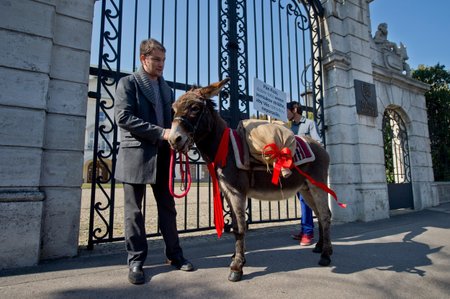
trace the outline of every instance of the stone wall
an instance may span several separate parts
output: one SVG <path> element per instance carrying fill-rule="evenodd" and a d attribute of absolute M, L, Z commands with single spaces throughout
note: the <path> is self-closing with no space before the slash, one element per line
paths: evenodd
<path fill-rule="evenodd" d="M 449 203 L 450 201 L 450 182 L 436 182 L 432 184 L 433 191 L 432 196 L 439 199 L 439 204 L 445 203 Z"/>
<path fill-rule="evenodd" d="M 14 1 L 0 1 L 0 86 L 2 90 L 0 97 L 0 200 L 0 269 L 32 265 L 43 259 L 77 255 L 78 235 L 81 191 L 86 101 L 94 0 L 58 0 Z"/>
<path fill-rule="evenodd" d="M 324 80 L 324 104 L 326 127 L 327 149 L 331 157 L 329 183 L 341 199 L 348 204 L 347 209 L 341 209 L 330 200 L 330 204 L 333 214 L 333 219 L 346 222 L 359 220 L 368 221 L 389 217 L 389 202 L 385 171 L 382 126 L 383 115 L 386 108 L 395 108 L 402 112 L 408 127 L 414 208 L 419 209 L 437 204 L 436 199 L 431 196 L 433 178 L 424 94 L 428 86 L 409 77 L 402 69 L 404 58 L 391 54 L 386 66 L 383 51 L 374 41 L 370 23 L 369 4 L 372 0 L 348 0 L 344 1 L 326 0 L 321 2 L 325 9 L 325 16 L 322 27 L 324 33 L 323 56 Z M 376 107 L 375 116 L 357 113 L 355 89 L 355 80 L 362 81 L 374 87 L 376 98 Z"/>

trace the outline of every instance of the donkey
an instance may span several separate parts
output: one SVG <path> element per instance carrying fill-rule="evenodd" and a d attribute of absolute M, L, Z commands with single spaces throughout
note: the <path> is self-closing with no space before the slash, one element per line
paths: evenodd
<path fill-rule="evenodd" d="M 245 240 L 246 224 L 245 215 L 247 199 L 249 197 L 261 200 L 278 200 L 282 197 L 289 198 L 300 192 L 307 204 L 311 207 L 318 219 L 319 227 L 319 239 L 313 251 L 321 254 L 319 265 L 327 266 L 331 263 L 332 247 L 330 236 L 331 213 L 328 204 L 327 193 L 313 184 L 297 171 L 293 170 L 291 175 L 286 178 L 280 178 L 282 189 L 278 186 L 271 183 L 272 174 L 262 170 L 243 170 L 237 167 L 234 159 L 233 148 L 230 142 L 225 166 L 217 164 L 210 170 L 210 174 L 216 177 L 221 191 L 231 209 L 232 225 L 235 241 L 235 252 L 232 258 L 228 279 L 232 282 L 242 280 L 243 268 L 245 261 Z M 228 133 L 227 125 L 215 109 L 215 103 L 210 99 L 217 95 L 230 78 L 228 78 L 203 88 L 192 89 L 179 97 L 173 104 L 174 116 L 169 137 L 169 143 L 174 150 L 185 153 L 195 144 L 206 162 L 214 161 L 216 154 L 220 149 L 220 142 L 224 133 Z M 315 161 L 301 165 L 300 169 L 316 181 L 326 183 L 329 164 L 329 155 L 321 145 L 312 139 L 305 136 L 315 157 Z"/>

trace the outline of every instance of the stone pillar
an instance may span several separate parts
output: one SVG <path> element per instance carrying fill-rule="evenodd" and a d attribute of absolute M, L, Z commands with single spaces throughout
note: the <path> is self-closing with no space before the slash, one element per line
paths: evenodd
<path fill-rule="evenodd" d="M 348 204 L 347 208 L 343 209 L 330 202 L 334 220 L 349 222 L 358 220 L 367 221 L 389 217 L 389 209 L 388 196 L 385 176 L 383 143 L 381 131 L 377 123 L 383 117 L 379 110 L 376 116 L 370 116 L 357 113 L 355 90 L 355 79 L 373 85 L 372 66 L 370 24 L 367 0 L 348 0 L 344 1 L 328 0 L 322 2 L 325 9 L 325 18 L 323 24 L 324 36 L 323 53 L 324 83 L 324 106 L 327 129 L 326 133 L 327 143 L 327 150 L 330 154 L 331 162 L 329 176 L 329 184 L 336 192 L 342 201 Z"/>
<path fill-rule="evenodd" d="M 43 0 L 39 1 L 0 1 L 0 87 L 2 91 L 0 97 L 0 269 L 34 265 L 42 259 L 77 255 L 81 193 L 84 135 L 91 36 L 94 0 L 65 1 L 59 0 Z"/>
<path fill-rule="evenodd" d="M 400 112 L 407 127 L 411 173 L 411 180 L 414 202 L 414 210 L 438 204 L 438 199 L 433 196 L 433 175 L 429 141 L 426 109 L 424 93 L 429 89 L 427 85 L 411 78 L 404 45 L 389 41 L 386 36 L 372 38 L 369 8 L 369 4 L 372 0 L 327 0 L 323 2 L 325 10 L 325 18 L 322 25 L 324 33 L 323 54 L 324 84 L 324 108 L 325 112 L 327 147 L 331 159 L 329 182 L 342 201 L 348 204 L 347 209 L 342 209 L 330 202 L 334 220 L 349 222 L 358 220 L 369 221 L 389 217 L 389 197 L 386 178 L 382 126 L 384 112 L 389 108 Z M 373 105 L 366 104 L 373 100 Z"/>

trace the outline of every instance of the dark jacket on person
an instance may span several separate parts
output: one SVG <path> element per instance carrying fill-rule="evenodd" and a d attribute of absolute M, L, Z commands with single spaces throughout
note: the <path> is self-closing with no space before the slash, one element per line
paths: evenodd
<path fill-rule="evenodd" d="M 164 119 L 164 123 L 163 127 L 157 125 L 156 104 L 154 90 L 146 73 L 142 67 L 136 72 L 120 79 L 116 90 L 115 105 L 115 116 L 116 122 L 120 130 L 120 146 L 117 159 L 115 178 L 122 182 L 138 184 L 154 184 L 156 180 L 157 162 L 158 150 L 169 150 L 167 141 L 163 141 L 163 129 L 171 127 L 171 106 L 173 98 L 171 89 L 162 77 L 158 78 L 161 98 L 161 106 L 163 110 Z"/>

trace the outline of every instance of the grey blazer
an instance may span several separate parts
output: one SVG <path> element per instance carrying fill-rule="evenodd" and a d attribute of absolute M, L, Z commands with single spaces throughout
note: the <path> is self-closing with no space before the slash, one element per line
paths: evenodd
<path fill-rule="evenodd" d="M 120 145 L 117 160 L 115 178 L 120 181 L 128 183 L 141 184 L 154 184 L 156 181 L 158 148 L 168 150 L 168 146 L 160 147 L 161 143 L 165 142 L 162 137 L 163 132 L 163 128 L 156 125 L 156 118 L 154 92 L 152 87 L 148 80 L 147 76 L 141 67 L 139 70 L 131 75 L 121 78 L 116 89 L 115 108 L 115 120 L 120 129 Z M 171 113 L 171 106 L 173 98 L 171 89 L 162 77 L 159 80 L 160 92 L 162 100 L 164 119 L 164 128 L 170 128 L 172 116 Z"/>

